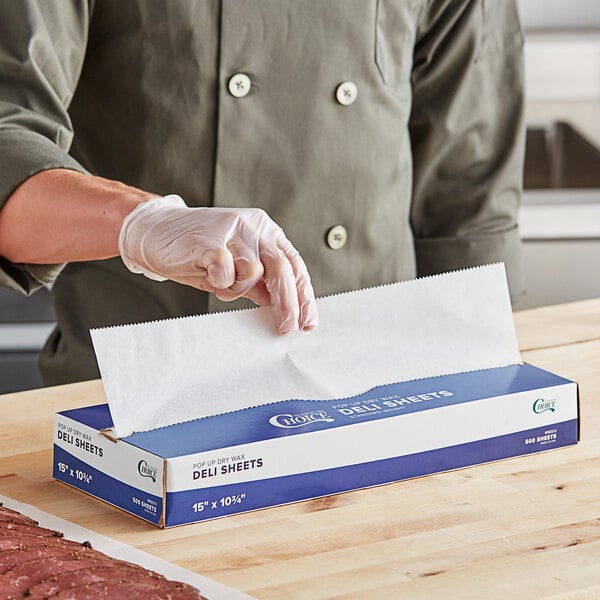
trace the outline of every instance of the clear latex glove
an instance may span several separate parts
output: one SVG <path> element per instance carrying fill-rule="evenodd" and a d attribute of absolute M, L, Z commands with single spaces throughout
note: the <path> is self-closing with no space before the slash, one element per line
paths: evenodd
<path fill-rule="evenodd" d="M 315 298 L 307 269 L 302 259 L 278 225 L 262 209 L 246 208 L 189 208 L 179 196 L 170 195 L 142 203 L 124 219 L 119 236 L 119 250 L 124 263 L 130 271 L 161 281 L 168 279 L 213 293 L 221 300 L 230 301 L 243 296 L 250 298 L 258 305 L 271 307 L 276 330 L 282 334 L 316 328 L 318 321 Z"/>

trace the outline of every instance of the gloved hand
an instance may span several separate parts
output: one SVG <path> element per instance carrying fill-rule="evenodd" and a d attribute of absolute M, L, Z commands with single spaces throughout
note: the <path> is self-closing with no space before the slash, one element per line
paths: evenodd
<path fill-rule="evenodd" d="M 124 263 L 130 271 L 161 281 L 168 279 L 213 293 L 221 300 L 230 301 L 245 295 L 259 305 L 271 307 L 276 330 L 282 334 L 316 328 L 318 321 L 315 298 L 307 269 L 302 259 L 278 225 L 262 209 L 246 208 L 189 208 L 179 196 L 171 195 L 141 203 L 123 221 L 119 237 L 119 250 Z"/>

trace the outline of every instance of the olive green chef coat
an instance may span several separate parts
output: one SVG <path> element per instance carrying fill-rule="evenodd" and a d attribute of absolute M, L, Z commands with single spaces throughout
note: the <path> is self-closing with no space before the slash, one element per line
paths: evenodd
<path fill-rule="evenodd" d="M 179 193 L 190 206 L 262 207 L 279 223 L 308 264 L 317 296 L 500 260 L 506 262 L 513 291 L 519 290 L 517 213 L 521 177 L 523 120 L 522 37 L 513 0 L 20 0 L 0 0 L 0 199 L 2 203 L 23 180 L 45 168 L 64 167 L 110 177 L 158 194 Z M 158 283 L 128 272 L 118 259 L 44 266 L 1 263 L 0 284 L 28 293 L 51 282 L 58 326 L 43 351 L 41 366 L 46 382 L 53 384 L 99 376 L 89 339 L 88 328 L 219 310 L 229 306 L 202 292 L 171 282 Z"/>

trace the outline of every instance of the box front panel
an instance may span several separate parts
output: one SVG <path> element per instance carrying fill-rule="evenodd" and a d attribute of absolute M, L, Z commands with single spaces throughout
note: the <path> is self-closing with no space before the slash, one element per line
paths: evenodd
<path fill-rule="evenodd" d="M 328 495 L 373 486 L 537 452 L 548 449 L 576 444 L 578 439 L 578 420 L 572 420 L 463 444 L 365 463 L 263 479 L 258 479 L 206 488 L 167 492 L 166 526 L 179 525 Z"/>
<path fill-rule="evenodd" d="M 166 525 L 173 525 L 380 484 L 577 443 L 577 384 L 569 384 L 434 409 L 373 420 L 360 421 L 362 415 L 371 416 L 367 406 L 345 401 L 339 405 L 345 411 L 356 409 L 356 423 L 351 426 L 320 431 L 300 436 L 281 438 L 169 460 L 168 471 Z"/>

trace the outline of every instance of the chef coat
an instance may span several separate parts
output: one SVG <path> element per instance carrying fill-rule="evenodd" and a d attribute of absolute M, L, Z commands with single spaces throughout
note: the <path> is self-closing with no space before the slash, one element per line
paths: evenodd
<path fill-rule="evenodd" d="M 60 167 L 101 175 L 162 195 L 178 192 L 190 206 L 262 207 L 282 228 L 307 263 L 317 296 L 496 261 L 506 262 L 513 291 L 519 290 L 517 212 L 521 186 L 523 119 L 522 37 L 514 0 L 21 0 L 0 2 L 0 203 L 23 181 L 41 170 Z M 1 259 L 0 284 L 28 293 L 50 283 L 58 324 L 42 353 L 41 368 L 47 384 L 98 377 L 88 332 L 90 328 L 219 310 L 232 307 L 207 294 L 173 282 L 159 283 L 131 273 L 116 259 L 59 265 L 24 265 Z"/>

